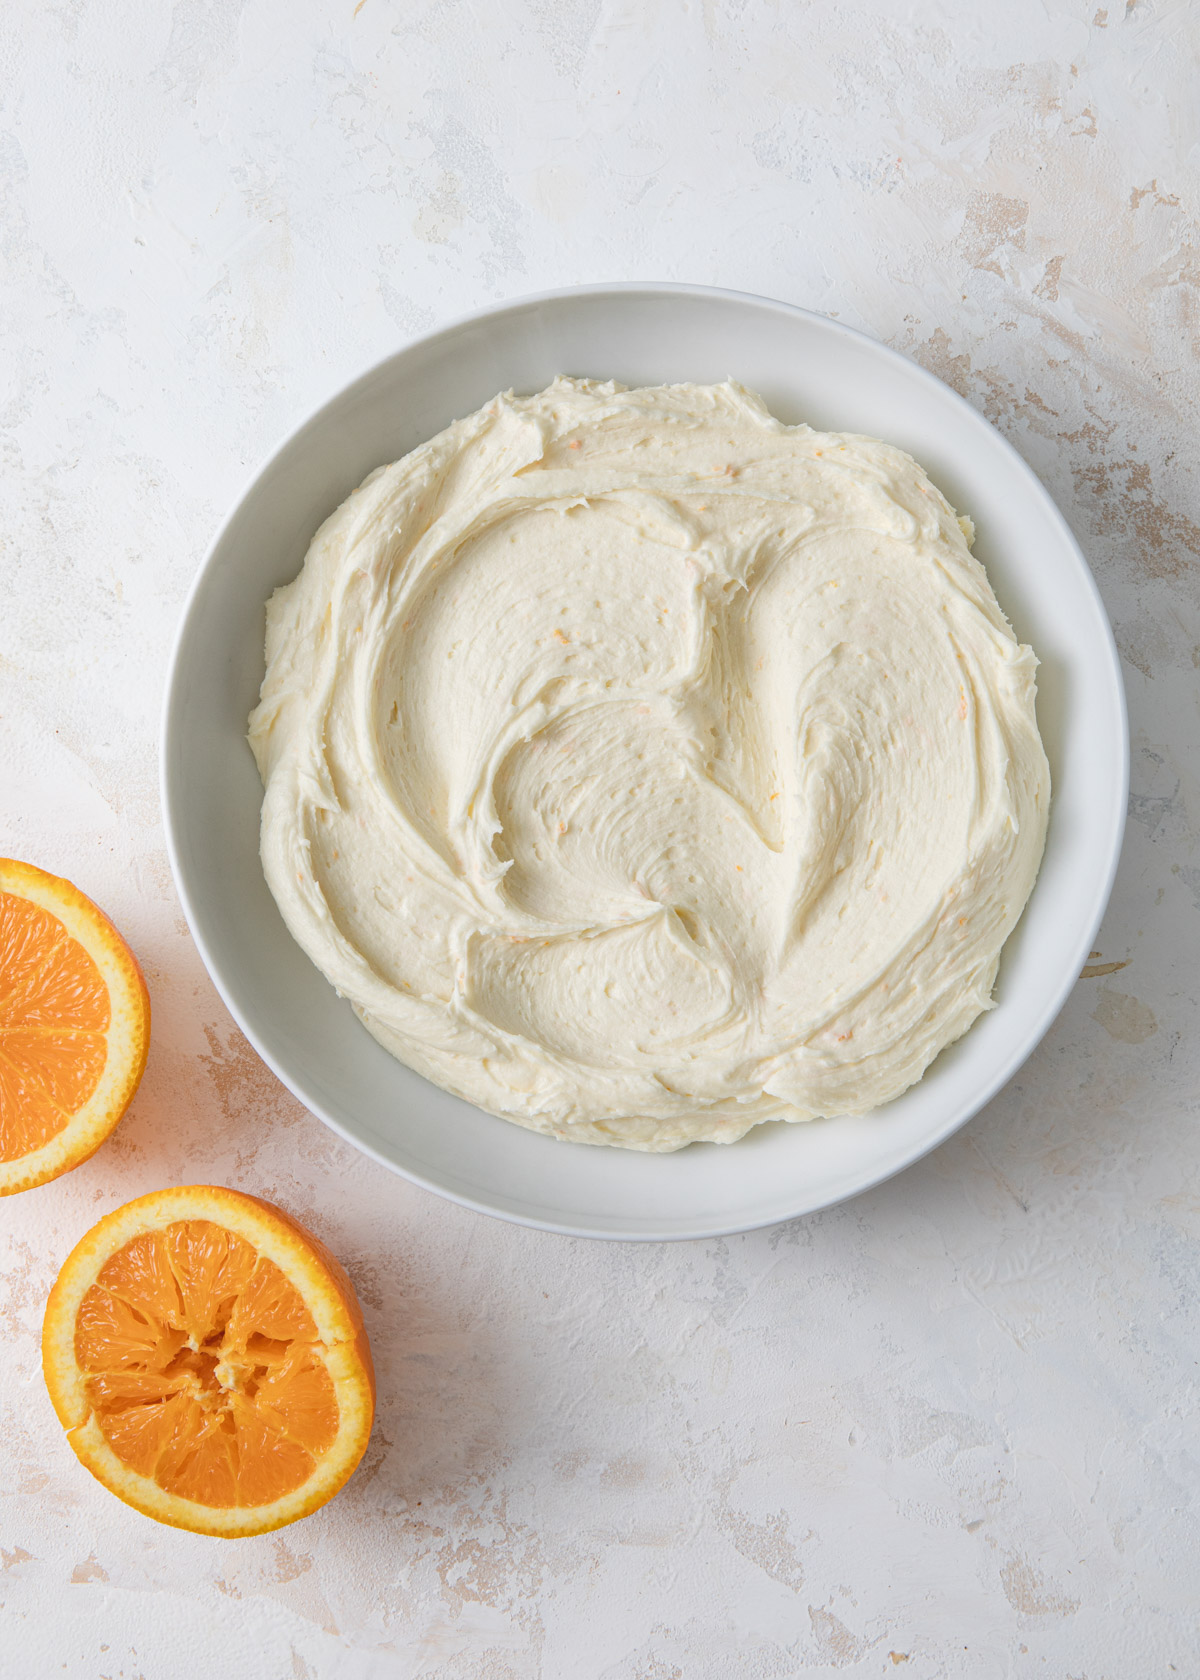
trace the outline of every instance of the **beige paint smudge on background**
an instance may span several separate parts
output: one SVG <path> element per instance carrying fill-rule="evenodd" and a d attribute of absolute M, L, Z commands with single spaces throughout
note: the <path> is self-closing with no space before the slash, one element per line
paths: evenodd
<path fill-rule="evenodd" d="M 1131 1045 L 1142 1044 L 1158 1030 L 1158 1023 L 1153 1011 L 1136 998 L 1106 986 L 1102 990 L 1096 1007 L 1092 1012 L 1092 1018 L 1098 1022 L 1112 1038 Z"/>
<path fill-rule="evenodd" d="M 1006 1595 L 1015 1610 L 1026 1616 L 1069 1616 L 1079 1609 L 1079 1601 L 1049 1587 L 1043 1577 L 1025 1556 L 1010 1556 L 1001 1568 L 1001 1577 Z"/>

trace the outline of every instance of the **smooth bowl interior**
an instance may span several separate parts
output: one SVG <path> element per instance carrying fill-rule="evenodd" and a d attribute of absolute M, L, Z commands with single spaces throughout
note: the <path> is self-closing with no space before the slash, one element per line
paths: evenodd
<path fill-rule="evenodd" d="M 587 288 L 520 301 L 467 319 L 397 351 L 328 402 L 287 440 L 254 481 L 215 540 L 187 603 L 169 682 L 163 734 L 163 797 L 169 849 L 185 911 L 206 966 L 243 1031 L 282 1080 L 315 1114 L 376 1159 L 435 1191 L 486 1212 L 561 1232 L 642 1240 L 702 1236 L 762 1226 L 827 1205 L 883 1180 L 946 1139 L 1010 1077 L 1048 1028 L 1084 962 L 1111 886 L 1124 825 L 1128 751 L 1122 687 L 1113 639 L 1091 575 L 1061 516 L 1032 472 L 986 421 L 930 373 L 849 328 L 787 305 L 726 292 L 669 285 Z M 478 1111 L 397 1063 L 369 1035 L 287 933 L 264 879 L 257 854 L 261 788 L 244 733 L 263 673 L 264 602 L 275 587 L 295 577 L 316 527 L 374 467 L 397 458 L 505 388 L 531 394 L 562 372 L 636 384 L 736 379 L 760 392 L 780 419 L 877 435 L 910 451 L 977 530 L 976 550 L 1017 633 L 1040 657 L 1038 714 L 1054 781 L 1046 858 L 1025 915 L 1004 951 L 994 1008 L 903 1097 L 868 1117 L 761 1127 L 733 1146 L 702 1144 L 665 1157 L 555 1142 Z"/>

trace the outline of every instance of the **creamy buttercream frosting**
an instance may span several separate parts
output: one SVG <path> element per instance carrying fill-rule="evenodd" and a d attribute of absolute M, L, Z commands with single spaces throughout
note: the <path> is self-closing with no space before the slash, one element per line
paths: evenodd
<path fill-rule="evenodd" d="M 969 545 L 971 532 L 908 454 L 870 438 L 784 425 L 738 384 L 637 389 L 563 377 L 533 398 L 505 394 L 366 481 L 320 528 L 299 576 L 267 606 L 267 673 L 249 734 L 265 785 L 261 848 L 266 877 L 293 936 L 385 1047 L 409 1066 L 482 1108 L 555 1137 L 662 1152 L 702 1139 L 733 1142 L 758 1122 L 863 1113 L 897 1096 L 989 1006 L 1001 948 L 1029 896 L 1043 848 L 1050 780 L 1034 714 L 1036 658 L 1017 642 Z"/>

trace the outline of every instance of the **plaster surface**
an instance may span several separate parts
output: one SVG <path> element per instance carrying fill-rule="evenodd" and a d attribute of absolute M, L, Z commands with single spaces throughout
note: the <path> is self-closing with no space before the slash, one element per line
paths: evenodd
<path fill-rule="evenodd" d="M 0 849 L 71 877 L 113 915 L 144 962 L 155 1009 L 150 1068 L 129 1116 L 92 1162 L 0 1211 L 0 1666 L 7 1680 L 222 1676 L 229 1680 L 715 1680 L 828 1675 L 1125 1680 L 1198 1672 L 1196 1392 L 1200 1324 L 1200 778 L 1200 500 L 1195 455 L 1200 276 L 1200 17 L 1182 0 L 777 3 L 725 0 L 9 0 L 0 12 L 0 189 L 3 193 Z M 760 292 L 828 312 L 905 351 L 956 387 L 1010 438 L 1055 495 L 1091 561 L 1118 634 L 1132 711 L 1133 777 L 1126 853 L 1094 956 L 1046 1041 L 1012 1084 L 959 1136 L 901 1178 L 826 1214 L 732 1240 L 658 1247 L 574 1242 L 493 1222 L 437 1200 L 361 1158 L 305 1113 L 256 1059 L 222 1008 L 189 941 L 163 853 L 155 746 L 166 659 L 186 589 L 213 530 L 260 459 L 304 412 L 406 337 L 483 303 L 554 286 L 607 279 L 686 279 Z M 212 1180 L 272 1197 L 311 1225 L 349 1265 L 363 1299 L 381 1381 L 377 1428 L 362 1471 L 324 1512 L 263 1540 L 217 1542 L 164 1529 L 123 1508 L 75 1463 L 41 1385 L 38 1338 L 45 1293 L 70 1246 L 106 1210 L 161 1184 Z"/>

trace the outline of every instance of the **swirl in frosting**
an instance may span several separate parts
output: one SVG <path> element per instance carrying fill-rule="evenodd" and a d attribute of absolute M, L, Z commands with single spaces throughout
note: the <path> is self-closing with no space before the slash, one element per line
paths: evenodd
<path fill-rule="evenodd" d="M 867 437 L 786 426 L 736 383 L 637 389 L 562 377 L 534 398 L 502 396 L 367 480 L 319 529 L 299 576 L 268 603 L 267 672 L 249 734 L 265 786 L 261 848 L 265 874 L 291 933 L 383 1046 L 414 1069 L 485 1110 L 556 1137 L 661 1152 L 698 1140 L 734 1141 L 757 1123 L 867 1112 L 899 1094 L 990 1005 L 1001 947 L 1028 899 L 1043 849 L 1050 778 L 1035 719 L 1035 655 L 1015 639 L 969 544 L 971 532 L 908 454 Z"/>

